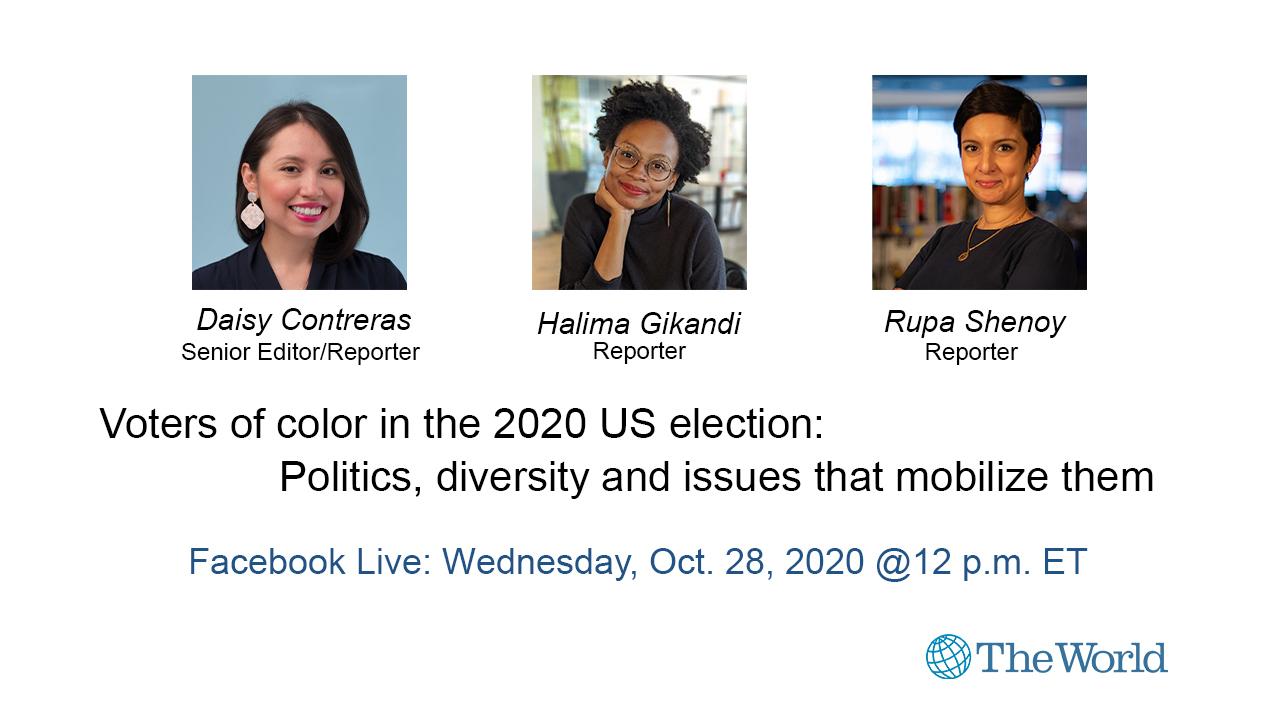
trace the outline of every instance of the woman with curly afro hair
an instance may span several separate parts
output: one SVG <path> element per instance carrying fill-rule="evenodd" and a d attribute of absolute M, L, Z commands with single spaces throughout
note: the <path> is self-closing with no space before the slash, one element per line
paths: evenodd
<path fill-rule="evenodd" d="M 690 118 L 690 107 L 678 92 L 659 83 L 639 82 L 613 87 L 602 105 L 603 114 L 597 121 L 595 135 L 604 154 L 605 173 L 596 192 L 575 198 L 566 213 L 561 251 L 560 289 L 722 289 L 726 286 L 723 253 L 713 220 L 699 205 L 677 194 L 686 182 L 696 182 L 696 175 L 709 164 L 710 133 Z"/>

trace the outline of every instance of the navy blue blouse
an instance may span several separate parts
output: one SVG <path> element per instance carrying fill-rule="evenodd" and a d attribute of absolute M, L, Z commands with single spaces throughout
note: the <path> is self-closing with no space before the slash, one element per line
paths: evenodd
<path fill-rule="evenodd" d="M 1000 230 L 974 230 L 974 220 L 940 228 L 922 248 L 895 286 L 905 289 L 1076 289 L 1077 274 L 1073 246 L 1069 237 L 1054 225 L 1038 217 Z M 957 260 L 961 254 L 967 254 L 964 261 Z"/>
<path fill-rule="evenodd" d="M 313 262 L 307 284 L 306 290 L 406 290 L 406 281 L 393 262 L 383 257 L 360 251 L 356 251 L 345 260 L 329 264 Z M 195 270 L 192 274 L 192 288 L 196 290 L 280 290 L 280 285 L 261 246 L 261 241 L 257 241 L 228 257 Z"/>

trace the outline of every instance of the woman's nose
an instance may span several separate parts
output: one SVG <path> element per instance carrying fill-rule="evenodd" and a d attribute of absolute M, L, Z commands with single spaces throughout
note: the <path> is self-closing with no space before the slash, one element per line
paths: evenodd
<path fill-rule="evenodd" d="M 308 197 L 320 195 L 320 179 L 318 173 L 303 173 L 301 177 L 301 185 L 300 190 L 301 194 Z"/>
<path fill-rule="evenodd" d="M 996 168 L 994 152 L 987 150 L 979 154 L 979 159 L 978 170 L 982 172 L 991 172 Z"/>

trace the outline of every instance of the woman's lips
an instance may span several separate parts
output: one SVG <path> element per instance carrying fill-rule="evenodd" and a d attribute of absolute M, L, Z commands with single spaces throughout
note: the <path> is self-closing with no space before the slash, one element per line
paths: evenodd
<path fill-rule="evenodd" d="M 314 223 L 319 221 L 327 208 L 321 204 L 317 203 L 302 203 L 289 206 L 290 210 L 294 213 L 295 217 L 301 221 L 309 223 Z"/>
<path fill-rule="evenodd" d="M 975 184 L 984 189 L 990 189 L 997 186 L 1002 182 L 999 180 L 976 180 Z"/>
<path fill-rule="evenodd" d="M 648 191 L 644 189 L 619 180 L 619 186 L 628 194 L 637 197 L 647 195 Z"/>

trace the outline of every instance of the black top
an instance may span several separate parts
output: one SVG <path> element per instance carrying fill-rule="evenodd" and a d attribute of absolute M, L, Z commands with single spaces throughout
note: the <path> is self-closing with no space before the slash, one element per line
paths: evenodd
<path fill-rule="evenodd" d="M 1037 217 L 1006 228 L 1002 231 L 977 229 L 968 237 L 976 221 L 941 227 L 921 249 L 895 286 L 905 289 L 1076 289 L 1076 265 L 1071 240 L 1065 233 L 1051 223 Z M 956 258 L 966 251 L 966 242 L 973 247 L 965 261 L 961 262 Z M 996 232 L 1001 233 L 979 247 L 975 247 Z"/>
<path fill-rule="evenodd" d="M 633 213 L 627 235 L 621 275 L 610 282 L 603 280 L 594 268 L 594 261 L 608 227 L 609 213 L 595 204 L 594 194 L 581 195 L 571 203 L 566 214 L 561 249 L 560 289 L 725 289 L 725 266 L 721 244 L 712 219 L 704 209 L 690 200 L 669 192 L 664 200 L 653 206 Z M 667 202 L 671 203 L 669 228 L 667 220 Z"/>
<path fill-rule="evenodd" d="M 306 290 L 406 290 L 406 281 L 394 264 L 386 258 L 356 250 L 349 258 L 332 264 L 313 262 L 307 284 Z M 258 240 L 242 250 L 192 272 L 192 286 L 193 290 L 281 290 L 280 285 Z"/>

